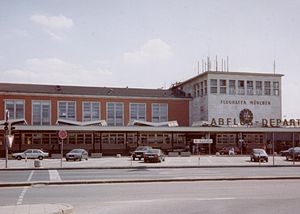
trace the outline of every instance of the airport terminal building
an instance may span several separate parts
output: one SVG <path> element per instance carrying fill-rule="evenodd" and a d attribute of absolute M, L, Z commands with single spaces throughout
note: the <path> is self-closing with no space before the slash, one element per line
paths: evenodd
<path fill-rule="evenodd" d="M 85 148 L 91 153 L 101 153 L 105 155 L 119 154 L 127 154 L 139 145 L 149 145 L 156 148 L 160 148 L 166 152 L 173 151 L 194 151 L 194 139 L 213 139 L 211 145 L 202 144 L 203 151 L 215 152 L 224 147 L 232 146 L 239 147 L 246 153 L 252 148 L 263 148 L 267 146 L 276 152 L 293 145 L 299 145 L 300 119 L 282 119 L 281 74 L 234 72 L 221 72 L 207 71 L 183 82 L 177 83 L 168 89 L 147 89 L 125 88 L 94 87 L 51 85 L 0 83 L 0 118 L 1 122 L 0 147 L 0 156 L 4 155 L 5 148 L 4 144 L 5 134 L 4 127 L 6 109 L 10 115 L 9 120 L 15 122 L 13 132 L 14 142 L 10 152 L 22 151 L 28 148 L 42 148 L 52 153 L 57 153 L 60 149 L 60 140 L 57 133 L 61 130 L 66 130 L 68 135 L 64 142 L 64 153 L 73 148 Z"/>

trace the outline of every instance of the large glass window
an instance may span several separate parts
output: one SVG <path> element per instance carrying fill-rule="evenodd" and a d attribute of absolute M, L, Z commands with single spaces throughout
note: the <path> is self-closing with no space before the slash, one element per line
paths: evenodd
<path fill-rule="evenodd" d="M 271 82 L 269 81 L 264 81 L 264 94 L 267 95 L 271 95 Z"/>
<path fill-rule="evenodd" d="M 219 80 L 220 86 L 220 94 L 224 94 L 228 93 L 226 92 L 227 88 L 227 86 L 226 82 L 227 84 L 226 80 L 221 80 L 223 79 Z"/>
<path fill-rule="evenodd" d="M 152 104 L 152 122 L 164 122 L 168 121 L 168 104 L 162 103 L 158 104 Z"/>
<path fill-rule="evenodd" d="M 146 104 L 144 103 L 130 103 L 130 119 L 131 121 L 136 120 L 140 120 L 145 121 L 146 119 Z"/>
<path fill-rule="evenodd" d="M 244 95 L 245 93 L 245 81 L 243 80 L 238 80 L 238 94 L 240 95 Z"/>
<path fill-rule="evenodd" d="M 210 93 L 212 94 L 216 94 L 217 92 L 218 83 L 217 85 L 217 79 L 211 79 L 210 82 Z"/>
<path fill-rule="evenodd" d="M 109 126 L 122 126 L 124 125 L 123 116 L 123 103 L 114 103 L 110 102 L 108 103 L 107 104 L 107 122 Z"/>
<path fill-rule="evenodd" d="M 100 103 L 98 102 L 83 102 L 83 121 L 91 121 L 100 120 Z"/>
<path fill-rule="evenodd" d="M 194 97 L 199 97 L 200 96 L 199 83 L 195 84 L 194 85 L 194 90 L 193 88 L 194 93 Z"/>
<path fill-rule="evenodd" d="M 204 93 L 203 88 L 203 81 L 201 81 L 200 84 L 200 96 L 203 96 Z"/>
<path fill-rule="evenodd" d="M 32 101 L 32 125 L 50 125 L 51 121 L 51 105 L 50 101 Z"/>
<path fill-rule="evenodd" d="M 74 101 L 59 101 L 58 104 L 58 117 L 59 119 L 76 120 L 76 102 Z"/>
<path fill-rule="evenodd" d="M 273 95 L 278 96 L 279 96 L 279 82 L 273 82 Z"/>
<path fill-rule="evenodd" d="M 5 100 L 5 110 L 8 110 L 9 112 L 10 119 L 23 119 L 24 117 L 25 107 L 24 100 Z"/>
<path fill-rule="evenodd" d="M 229 80 L 229 94 L 233 95 L 236 94 L 236 81 L 234 80 Z"/>
<path fill-rule="evenodd" d="M 256 95 L 262 95 L 262 81 L 256 81 L 255 85 L 256 83 Z"/>
<path fill-rule="evenodd" d="M 253 95 L 254 93 L 254 88 L 253 81 L 247 81 L 247 95 Z"/>

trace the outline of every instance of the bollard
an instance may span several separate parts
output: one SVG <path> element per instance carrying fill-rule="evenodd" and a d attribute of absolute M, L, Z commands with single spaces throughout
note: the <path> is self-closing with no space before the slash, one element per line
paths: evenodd
<path fill-rule="evenodd" d="M 34 167 L 38 167 L 36 168 L 41 167 L 41 162 L 39 160 L 35 160 L 34 163 Z"/>

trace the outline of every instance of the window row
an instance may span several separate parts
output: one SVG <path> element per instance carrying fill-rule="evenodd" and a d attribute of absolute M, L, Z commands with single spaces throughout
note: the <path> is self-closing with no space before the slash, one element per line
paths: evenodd
<path fill-rule="evenodd" d="M 69 132 L 66 140 L 65 138 L 64 144 L 91 144 L 95 143 L 112 144 L 127 144 L 136 146 L 138 142 L 140 145 L 159 144 L 169 144 L 173 143 L 174 145 L 179 144 L 185 144 L 186 140 L 184 134 L 180 134 L 174 133 L 175 134 L 167 133 L 143 133 L 139 134 L 133 133 L 126 133 L 128 134 L 122 133 L 75 133 Z M 54 149 L 59 148 L 59 139 L 56 133 L 24 133 L 20 135 L 16 135 L 21 144 L 28 144 L 26 145 L 36 144 L 53 145 Z"/>
<path fill-rule="evenodd" d="M 51 101 L 32 101 L 32 125 L 51 125 Z M 109 126 L 124 126 L 124 103 L 120 102 L 107 102 L 106 105 L 106 120 Z M 82 121 L 93 121 L 101 119 L 100 109 L 100 102 L 82 102 Z M 58 110 L 57 114 L 59 119 L 73 120 L 76 121 L 76 101 L 58 101 Z M 9 110 L 10 119 L 21 119 L 25 118 L 25 100 L 5 100 L 5 109 Z M 168 121 L 168 104 L 164 103 L 153 103 L 151 107 L 152 107 L 152 122 L 164 122 Z M 129 103 L 129 117 L 130 121 L 137 120 L 146 121 L 146 103 Z"/>
<path fill-rule="evenodd" d="M 200 81 L 202 82 L 198 83 L 195 84 L 193 89 L 194 93 L 194 97 L 198 97 L 200 96 L 207 95 L 207 80 L 203 80 L 205 81 Z"/>
<path fill-rule="evenodd" d="M 280 94 L 280 88 L 278 80 L 273 82 L 269 81 L 263 81 L 241 80 L 231 80 L 219 79 L 221 80 L 215 79 L 210 79 L 210 92 L 211 94 L 215 94 L 219 93 L 220 94 L 241 95 L 264 95 L 271 96 L 269 95 L 279 96 Z"/>

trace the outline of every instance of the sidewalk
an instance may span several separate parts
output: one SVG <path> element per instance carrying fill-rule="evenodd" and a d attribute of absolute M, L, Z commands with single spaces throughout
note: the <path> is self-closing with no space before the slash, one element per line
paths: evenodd
<path fill-rule="evenodd" d="M 144 163 L 142 159 L 141 161 L 137 160 L 133 161 L 129 156 L 117 157 L 114 156 L 98 158 L 90 158 L 86 161 L 87 160 L 79 161 L 68 161 L 68 162 L 63 159 L 62 168 L 72 169 L 73 168 L 79 169 L 82 168 L 121 168 L 144 167 L 234 167 L 243 166 L 247 167 L 258 166 L 300 166 L 300 162 L 296 161 L 294 165 L 292 161 L 286 161 L 285 157 L 279 156 L 274 156 L 274 165 L 273 162 L 273 157 L 269 155 L 269 161 L 266 163 L 250 162 L 250 156 L 213 156 L 206 155 L 198 156 L 194 155 L 189 157 L 166 157 L 166 161 L 159 163 Z M 26 160 L 8 160 L 8 169 L 60 169 L 61 167 L 61 159 L 45 159 L 40 161 L 41 167 L 35 168 L 34 163 L 35 160 Z M 5 160 L 0 159 L 0 170 L 5 170 Z"/>
<path fill-rule="evenodd" d="M 7 214 L 69 214 L 73 213 L 74 207 L 68 204 L 30 204 L 28 205 L 24 205 L 4 206 L 0 206 L 0 213 Z"/>

